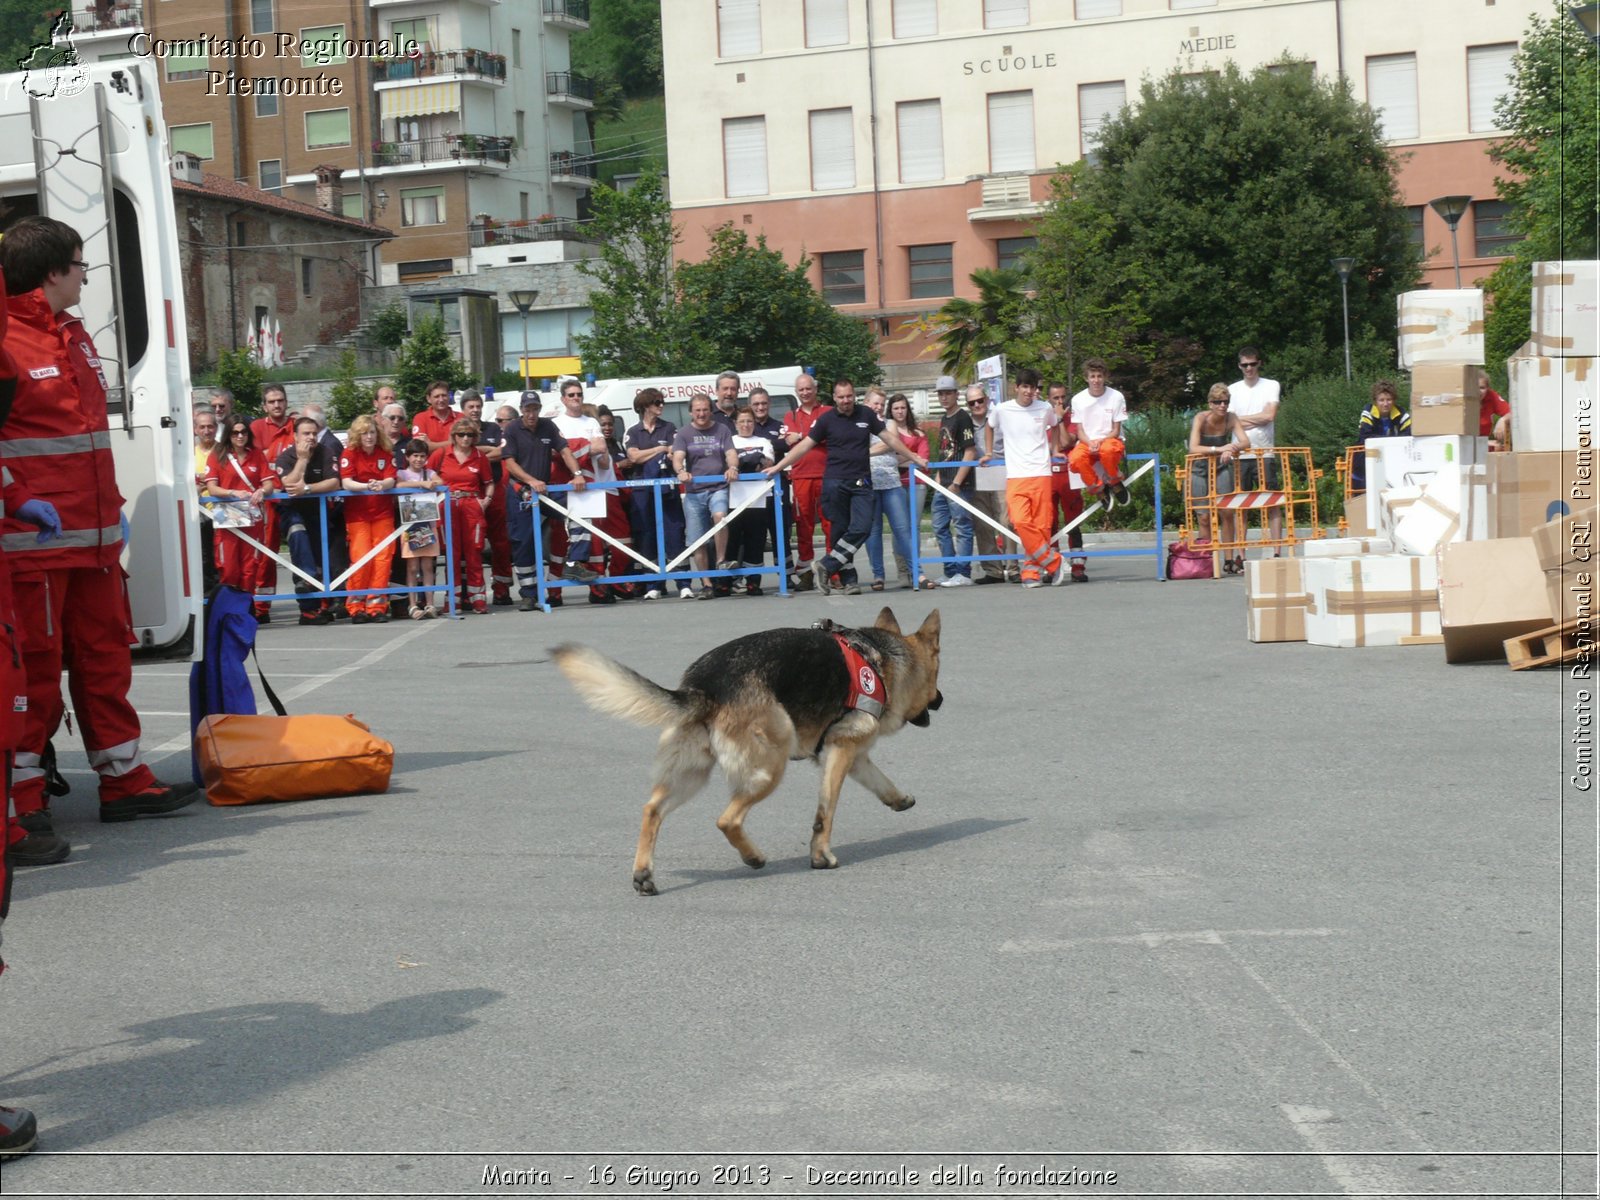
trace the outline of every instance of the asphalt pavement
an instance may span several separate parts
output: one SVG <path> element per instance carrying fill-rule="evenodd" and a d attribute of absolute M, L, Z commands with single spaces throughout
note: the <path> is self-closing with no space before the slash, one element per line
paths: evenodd
<path fill-rule="evenodd" d="M 1156 583 L 1150 559 L 1097 560 L 1089 585 L 615 605 L 435 622 L 297 629 L 288 604 L 259 636 L 261 663 L 293 712 L 352 712 L 397 747 L 389 794 L 242 809 L 191 808 L 169 817 L 101 828 L 82 746 L 60 739 L 74 793 L 53 805 L 71 860 L 20 873 L 6 932 L 1 1100 L 39 1113 L 42 1149 L 0 1175 L 5 1195 L 947 1195 L 1002 1192 L 1243 1195 L 1594 1194 L 1592 1163 L 1594 1120 L 1594 802 L 1563 787 L 1577 681 L 1498 665 L 1446 666 L 1439 647 L 1357 650 L 1247 643 L 1241 581 Z M 666 819 L 656 855 L 657 898 L 635 896 L 629 877 L 655 735 L 585 710 L 547 660 L 549 645 L 583 640 L 665 684 L 714 643 L 773 625 L 870 622 L 886 602 L 909 629 L 937 605 L 943 618 L 942 711 L 881 744 L 874 757 L 919 803 L 897 814 L 848 783 L 834 825 L 838 871 L 808 869 L 816 769 L 799 762 L 746 826 L 771 863 L 750 871 L 716 831 L 723 781 Z M 158 773 L 187 770 L 186 666 L 139 665 L 133 693 Z"/>

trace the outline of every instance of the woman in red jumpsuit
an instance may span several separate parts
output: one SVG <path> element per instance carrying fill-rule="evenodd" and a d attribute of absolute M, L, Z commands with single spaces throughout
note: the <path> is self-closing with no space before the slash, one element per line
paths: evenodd
<path fill-rule="evenodd" d="M 484 615 L 488 610 L 484 577 L 483 548 L 487 532 L 486 510 L 494 490 L 489 459 L 475 446 L 479 431 L 478 421 L 463 417 L 450 427 L 451 446 L 432 453 L 426 465 L 440 476 L 450 493 L 452 540 L 455 562 L 465 581 L 463 608 Z"/>
<path fill-rule="evenodd" d="M 386 540 L 396 527 L 396 505 L 392 493 L 398 480 L 394 449 L 371 415 L 361 414 L 350 424 L 348 445 L 338 461 L 342 489 L 376 494 L 349 496 L 343 504 L 350 561 L 357 564 L 371 552 L 372 556 L 349 576 L 346 607 L 353 624 L 389 621 L 388 596 L 375 593 L 361 595 L 366 589 L 388 586 L 396 542 Z"/>
<path fill-rule="evenodd" d="M 208 462 L 205 477 L 208 497 L 219 499 L 248 501 L 264 513 L 264 507 L 279 481 L 275 468 L 255 446 L 249 422 L 233 416 L 226 423 L 226 428 Z M 263 591 L 257 584 L 271 584 L 275 578 L 275 560 L 241 538 L 240 533 L 262 542 L 266 529 L 264 516 L 240 530 L 222 529 L 215 530 L 215 558 L 220 582 L 251 594 Z"/>

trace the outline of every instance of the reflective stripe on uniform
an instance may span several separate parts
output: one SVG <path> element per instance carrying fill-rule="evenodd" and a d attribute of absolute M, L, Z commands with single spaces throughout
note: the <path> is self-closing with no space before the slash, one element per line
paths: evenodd
<path fill-rule="evenodd" d="M 72 453 L 80 453 L 111 448 L 112 444 L 110 432 L 104 430 L 86 434 L 77 434 L 46 438 L 20 438 L 0 442 L 0 459 L 8 459 Z"/>
<path fill-rule="evenodd" d="M 120 544 L 121 540 L 121 523 L 96 530 L 68 530 L 46 543 L 40 544 L 35 531 L 27 531 L 0 535 L 0 548 L 7 552 L 54 551 L 62 548 L 95 547 Z"/>

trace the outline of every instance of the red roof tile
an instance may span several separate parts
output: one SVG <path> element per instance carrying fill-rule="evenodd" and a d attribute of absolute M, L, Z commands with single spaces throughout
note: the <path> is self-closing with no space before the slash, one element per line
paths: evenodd
<path fill-rule="evenodd" d="M 203 183 L 198 185 L 175 178 L 171 179 L 174 193 L 213 197 L 305 219 L 321 221 L 345 230 L 356 230 L 375 239 L 388 239 L 396 236 L 392 230 L 338 214 L 236 181 L 207 173 L 202 176 Z"/>

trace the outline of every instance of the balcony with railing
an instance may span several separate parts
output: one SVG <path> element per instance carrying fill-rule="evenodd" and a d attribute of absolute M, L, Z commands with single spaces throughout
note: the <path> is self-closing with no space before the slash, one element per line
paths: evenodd
<path fill-rule="evenodd" d="M 583 109 L 591 109 L 595 93 L 595 84 L 589 77 L 573 72 L 547 72 L 545 76 L 547 95 L 552 103 Z"/>
<path fill-rule="evenodd" d="M 489 219 L 472 222 L 468 227 L 470 248 L 535 242 L 570 241 L 595 243 L 599 240 L 592 231 L 592 222 L 547 215 L 535 219 L 503 221 Z"/>
<path fill-rule="evenodd" d="M 373 144 L 373 169 L 456 165 L 508 166 L 515 141 L 512 137 L 466 133 L 454 133 L 409 141 L 380 141 Z"/>
<path fill-rule="evenodd" d="M 597 166 L 591 157 L 564 150 L 550 153 L 549 158 L 551 176 L 553 184 L 587 188 L 593 186 L 598 176 Z"/>
<path fill-rule="evenodd" d="M 378 86 L 452 77 L 486 81 L 495 84 L 504 84 L 506 80 L 506 56 L 474 48 L 443 50 L 420 48 L 416 54 L 399 58 L 379 60 L 372 63 L 374 83 Z"/>
<path fill-rule="evenodd" d="M 575 31 L 586 30 L 590 25 L 590 0 L 543 0 L 543 15 L 547 23 Z"/>
<path fill-rule="evenodd" d="M 77 38 L 125 35 L 143 26 L 142 6 L 138 4 L 118 3 L 92 3 L 84 8 L 72 12 L 70 25 L 73 36 Z"/>

